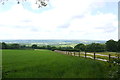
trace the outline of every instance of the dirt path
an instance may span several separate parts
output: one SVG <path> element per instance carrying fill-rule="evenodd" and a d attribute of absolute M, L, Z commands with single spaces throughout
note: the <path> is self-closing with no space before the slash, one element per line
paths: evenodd
<path fill-rule="evenodd" d="M 62 53 L 62 54 L 66 54 L 66 51 L 63 51 L 55 50 L 55 52 Z M 103 61 L 107 61 L 109 60 L 99 58 L 95 58 L 97 60 Z M 110 57 L 108 55 L 98 54 L 94 54 L 97 55 L 101 56 Z M 74 53 L 75 52 L 70 52 L 73 54 L 71 54 L 69 55 L 74 56 L 79 56 L 78 54 L 73 55 L 75 54 L 72 53 Z M 95 59 L 93 57 L 89 56 L 85 56 L 88 58 Z M 95 55 L 92 53 L 87 53 L 87 54 L 91 55 Z M 110 56 L 113 58 L 118 58 L 115 56 Z M 79 53 L 82 54 L 86 54 L 83 52 Z M 86 57 L 81 55 L 80 56 L 81 57 Z M 78 53 L 78 52 L 77 51 L 77 53 Z"/>
<path fill-rule="evenodd" d="M 98 54 L 94 54 L 99 56 L 103 56 L 108 57 L 108 55 Z M 88 53 L 86 54 L 94 55 L 93 53 Z M 113 58 L 118 58 L 115 56 L 110 56 Z"/>

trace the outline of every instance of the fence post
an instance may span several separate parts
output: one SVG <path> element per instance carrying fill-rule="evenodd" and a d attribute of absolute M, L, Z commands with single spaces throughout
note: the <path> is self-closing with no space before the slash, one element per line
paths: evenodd
<path fill-rule="evenodd" d="M 120 56 L 120 55 L 119 53 L 118 56 L 118 60 Z"/>
<path fill-rule="evenodd" d="M 94 61 L 96 57 L 95 55 L 95 51 L 94 53 Z"/>
<path fill-rule="evenodd" d="M 75 50 L 74 52 L 74 57 L 75 55 Z"/>
<path fill-rule="evenodd" d="M 109 63 L 110 61 L 110 57 L 111 55 L 109 53 Z"/>
<path fill-rule="evenodd" d="M 86 50 L 85 52 L 85 59 L 86 57 Z"/>
<path fill-rule="evenodd" d="M 80 51 L 79 53 L 79 58 L 80 56 Z"/>
<path fill-rule="evenodd" d="M 120 65 L 119 59 L 120 61 L 120 54 L 118 54 L 118 65 Z"/>

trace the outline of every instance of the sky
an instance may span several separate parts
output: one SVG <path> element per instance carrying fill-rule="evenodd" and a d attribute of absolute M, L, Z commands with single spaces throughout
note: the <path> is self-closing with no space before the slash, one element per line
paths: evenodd
<path fill-rule="evenodd" d="M 48 4 L 46 7 L 38 8 L 39 7 L 35 4 L 35 0 L 27 0 L 27 2 L 21 2 L 21 4 L 17 4 L 17 1 L 15 0 L 8 0 L 8 2 L 7 2 L 3 5 L 0 4 L 0 40 L 5 40 L 14 39 L 12 40 L 21 39 L 62 39 L 81 40 L 109 40 L 111 39 L 118 40 L 118 0 L 49 0 Z"/>

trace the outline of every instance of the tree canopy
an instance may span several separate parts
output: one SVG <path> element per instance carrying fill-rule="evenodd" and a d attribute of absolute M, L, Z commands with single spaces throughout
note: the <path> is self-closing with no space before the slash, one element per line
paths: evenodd
<path fill-rule="evenodd" d="M 93 44 L 88 44 L 86 48 L 86 51 L 95 52 L 101 52 L 105 51 L 105 44 L 95 43 L 91 43 Z"/>
<path fill-rule="evenodd" d="M 73 48 L 76 49 L 77 49 L 81 51 L 85 51 L 85 47 L 87 47 L 82 43 L 78 44 Z"/>
<path fill-rule="evenodd" d="M 119 53 L 120 51 L 120 39 L 119 38 L 117 45 L 118 43 L 117 47 L 119 47 L 117 49 Z"/>
<path fill-rule="evenodd" d="M 108 40 L 106 43 L 106 47 L 107 51 L 116 52 L 118 47 L 117 46 L 117 42 L 111 39 L 112 40 Z"/>
<path fill-rule="evenodd" d="M 37 49 L 38 48 L 36 44 L 34 44 L 31 46 L 33 49 Z"/>
<path fill-rule="evenodd" d="M 2 42 L 2 49 L 6 49 L 7 48 L 7 44 L 4 42 Z"/>

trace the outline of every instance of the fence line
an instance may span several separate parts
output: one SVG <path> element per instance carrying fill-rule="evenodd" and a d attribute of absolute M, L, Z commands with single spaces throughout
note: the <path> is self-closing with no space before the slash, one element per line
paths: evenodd
<path fill-rule="evenodd" d="M 112 60 L 110 59 L 116 58 L 114 59 L 119 59 L 120 57 L 120 55 L 117 56 L 119 57 L 111 56 L 111 54 L 107 55 L 96 54 L 95 51 L 93 54 L 85 52 L 84 53 L 82 52 L 77 52 L 73 51 L 75 52 L 69 51 L 65 51 L 55 50 L 55 52 L 57 52 L 68 55 L 72 56 L 76 56 L 81 57 L 90 58 L 96 60 L 105 61 L 110 62 Z M 97 58 L 97 55 L 106 57 L 107 58 L 109 59 L 107 60 L 108 59 Z M 93 55 L 93 57 L 91 56 L 87 56 L 87 54 L 92 55 Z M 84 54 L 84 56 L 81 55 Z M 77 53 L 79 54 L 76 54 Z"/>

